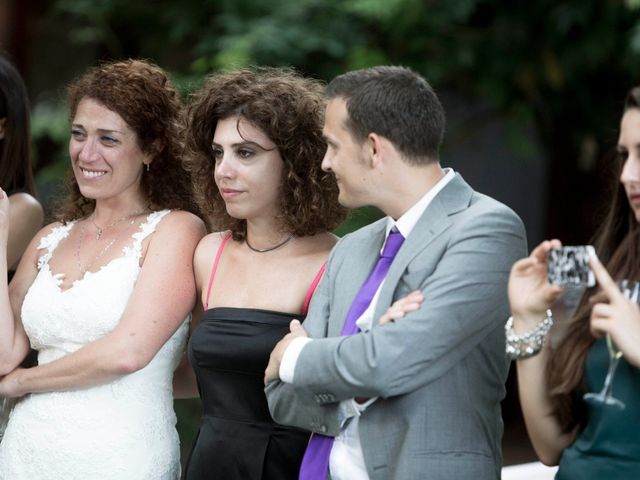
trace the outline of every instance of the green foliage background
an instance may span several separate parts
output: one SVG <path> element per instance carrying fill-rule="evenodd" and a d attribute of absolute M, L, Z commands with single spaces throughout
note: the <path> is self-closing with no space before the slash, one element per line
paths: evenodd
<path fill-rule="evenodd" d="M 151 0 L 140 2 L 125 0 L 56 0 L 46 10 L 46 21 L 66 26 L 65 40 L 71 45 L 94 52 L 96 58 L 145 57 L 170 70 L 185 94 L 197 87 L 205 75 L 216 70 L 256 64 L 294 66 L 306 74 L 327 80 L 347 70 L 378 64 L 400 64 L 410 66 L 427 77 L 437 89 L 453 90 L 467 97 L 481 99 L 502 116 L 516 123 L 533 123 L 550 170 L 548 230 L 552 232 L 576 210 L 576 203 L 560 201 L 567 188 L 573 189 L 577 202 L 589 202 L 589 189 L 567 184 L 582 168 L 597 176 L 598 166 L 580 163 L 588 149 L 597 160 L 614 139 L 623 94 L 640 79 L 640 0 L 534 0 L 527 2 L 500 0 L 270 0 Z M 57 180 L 66 164 L 67 123 L 64 104 L 50 100 L 34 104 L 33 134 L 37 144 L 49 142 L 57 147 L 46 150 L 54 161 L 38 158 L 40 182 Z M 196 404 L 178 402 L 181 434 L 188 444 L 198 417 Z M 364 209 L 339 230 L 345 232 L 376 217 L 377 212 Z M 528 149 L 526 138 L 505 138 L 514 150 Z"/>
<path fill-rule="evenodd" d="M 425 75 L 438 90 L 453 90 L 468 98 L 479 99 L 513 125 L 533 124 L 550 172 L 547 228 L 551 234 L 591 231 L 590 213 L 576 214 L 574 204 L 557 200 L 568 189 L 591 210 L 589 191 L 595 188 L 603 151 L 612 144 L 624 93 L 637 81 L 640 65 L 640 0 L 534 0 L 527 2 L 500 0 L 271 0 L 149 0 L 140 3 L 127 0 L 56 0 L 46 11 L 47 20 L 66 29 L 65 41 L 79 48 L 90 49 L 97 58 L 145 57 L 170 70 L 186 93 L 197 87 L 205 75 L 216 70 L 255 64 L 294 66 L 306 74 L 327 80 L 346 70 L 378 64 L 404 64 Z M 37 141 L 44 138 L 62 146 L 66 141 L 63 104 L 36 105 L 34 132 Z M 65 157 L 64 148 L 59 148 L 56 162 L 40 161 L 43 178 L 58 179 Z M 515 152 L 532 148 L 512 127 L 504 140 Z M 571 177 L 584 186 L 570 184 Z"/>

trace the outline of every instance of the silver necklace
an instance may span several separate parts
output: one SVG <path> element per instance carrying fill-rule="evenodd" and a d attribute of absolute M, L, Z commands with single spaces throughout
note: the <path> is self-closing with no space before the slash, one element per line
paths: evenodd
<path fill-rule="evenodd" d="M 275 250 L 283 246 L 289 242 L 293 237 L 293 235 L 291 235 L 285 239 L 281 242 L 271 247 L 270 247 L 263 249 L 259 249 L 255 248 L 249 243 L 248 236 L 245 236 L 245 240 L 246 244 L 249 248 L 251 250 L 258 253 L 264 253 Z"/>
<path fill-rule="evenodd" d="M 85 233 L 85 225 L 83 224 L 80 228 L 79 236 L 74 254 L 78 266 L 80 271 L 83 276 L 90 270 L 91 266 L 107 252 L 116 241 L 117 237 L 110 240 L 107 244 L 86 266 L 82 264 L 80 257 L 81 246 Z"/>
<path fill-rule="evenodd" d="M 96 229 L 96 240 L 100 240 L 101 236 L 102 236 L 103 232 L 117 225 L 123 221 L 133 217 L 135 217 L 145 212 L 145 210 L 141 210 L 124 216 L 117 219 L 105 227 L 101 227 L 96 224 L 95 219 L 95 210 L 91 215 L 90 219 L 92 223 Z"/>
<path fill-rule="evenodd" d="M 105 254 L 112 246 L 120 236 L 119 235 L 109 241 L 101 251 L 97 255 L 93 257 L 87 265 L 83 265 L 80 256 L 81 247 L 85 232 L 85 225 L 83 222 L 80 226 L 79 238 L 76 245 L 76 249 L 74 253 L 75 258 L 80 271 L 83 276 L 89 271 L 94 263 L 105 255 Z M 98 233 L 95 240 L 99 240 L 103 231 L 116 225 L 127 218 L 131 218 L 131 224 L 135 223 L 135 217 L 144 212 L 137 212 L 117 220 L 117 221 L 102 229 L 99 228 L 92 219 L 92 223 L 98 228 Z"/>

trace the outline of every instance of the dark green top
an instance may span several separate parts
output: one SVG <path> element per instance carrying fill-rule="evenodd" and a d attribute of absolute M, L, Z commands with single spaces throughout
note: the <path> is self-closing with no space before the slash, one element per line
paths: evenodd
<path fill-rule="evenodd" d="M 578 436 L 574 443 L 563 452 L 556 480 L 603 480 L 621 480 L 640 479 L 640 369 L 633 367 L 622 358 L 619 363 L 613 380 L 612 395 L 626 404 L 626 408 L 622 410 L 612 405 L 587 403 L 588 415 L 586 428 Z M 592 392 L 600 392 L 603 386 L 609 362 L 606 340 L 602 338 L 595 343 L 588 354 L 585 375 L 587 389 Z"/>

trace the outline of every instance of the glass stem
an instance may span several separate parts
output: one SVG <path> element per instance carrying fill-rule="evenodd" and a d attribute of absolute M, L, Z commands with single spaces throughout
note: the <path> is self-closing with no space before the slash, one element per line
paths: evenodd
<path fill-rule="evenodd" d="M 608 371 L 605 380 L 602 392 L 607 398 L 611 397 L 612 391 L 612 383 L 615 372 L 620 359 L 620 357 L 612 356 L 610 359 Z"/>

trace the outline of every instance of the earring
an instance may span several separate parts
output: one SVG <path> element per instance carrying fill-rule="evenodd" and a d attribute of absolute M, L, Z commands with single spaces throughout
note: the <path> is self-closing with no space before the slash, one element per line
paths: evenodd
<path fill-rule="evenodd" d="M 146 171 L 149 172 L 150 170 L 150 163 L 146 163 Z"/>

